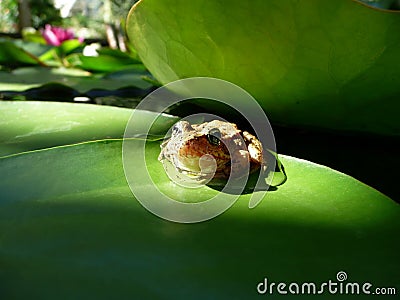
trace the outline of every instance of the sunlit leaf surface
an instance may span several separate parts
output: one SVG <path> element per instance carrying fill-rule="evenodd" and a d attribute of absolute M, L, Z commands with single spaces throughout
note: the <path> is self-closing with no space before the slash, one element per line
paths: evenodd
<path fill-rule="evenodd" d="M 4 101 L 0 103 L 0 156 L 3 156 L 27 151 L 100 139 L 109 138 L 122 138 L 124 133 L 125 127 L 132 113 L 132 110 L 122 108 L 93 105 L 50 102 L 37 102 L 33 101 L 25 102 Z M 150 134 L 156 135 L 164 132 L 176 122 L 178 118 L 166 115 L 161 115 L 158 121 L 162 126 L 153 129 Z M 144 110 L 140 115 L 143 119 L 150 117 L 154 114 Z"/>
<path fill-rule="evenodd" d="M 231 209 L 211 221 L 189 225 L 167 222 L 147 212 L 133 196 L 127 184 L 122 167 L 122 141 L 118 139 L 106 139 L 33 151 L 0 158 L 0 239 L 1 283 L 3 296 L 7 298 L 28 298 L 53 299 L 61 295 L 66 298 L 80 297 L 101 299 L 120 298 L 192 298 L 203 299 L 212 297 L 220 299 L 253 298 L 257 296 L 256 286 L 265 277 L 274 282 L 326 282 L 334 279 L 339 271 L 346 271 L 350 281 L 370 282 L 377 286 L 399 286 L 399 243 L 397 238 L 400 227 L 400 206 L 382 194 L 350 177 L 323 166 L 292 157 L 280 156 L 288 176 L 288 181 L 277 189 L 269 191 L 259 205 L 253 209 L 248 208 L 250 194 L 241 196 Z M 54 145 L 66 144 L 110 136 L 115 137 L 123 133 L 129 110 L 76 104 L 31 103 L 18 120 L 13 118 L 26 103 L 2 104 L 2 117 L 9 120 L 1 123 L 1 148 L 9 141 L 22 141 L 23 149 L 16 148 L 13 152 L 47 147 L 54 138 Z M 146 160 L 148 169 L 158 187 L 174 195 L 180 195 L 180 200 L 194 201 L 218 192 L 209 186 L 194 190 L 178 187 L 169 181 L 157 157 L 160 150 L 158 142 L 148 142 Z M 166 116 L 153 128 L 157 133 L 165 132 L 176 119 Z M 337 295 L 324 294 L 324 299 L 336 299 Z M 150 187 L 143 183 L 139 188 L 145 191 Z M 145 119 L 148 113 L 144 112 L 141 116 Z"/>

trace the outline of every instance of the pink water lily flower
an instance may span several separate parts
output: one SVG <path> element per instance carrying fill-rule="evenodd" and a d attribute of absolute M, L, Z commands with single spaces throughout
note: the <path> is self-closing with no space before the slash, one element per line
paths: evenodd
<path fill-rule="evenodd" d="M 75 35 L 72 29 L 66 29 L 59 27 L 54 27 L 48 24 L 47 24 L 42 32 L 42 35 L 46 41 L 49 45 L 57 46 L 61 45 L 61 43 L 67 40 L 76 39 Z M 83 43 L 83 38 L 79 37 L 78 40 Z"/>

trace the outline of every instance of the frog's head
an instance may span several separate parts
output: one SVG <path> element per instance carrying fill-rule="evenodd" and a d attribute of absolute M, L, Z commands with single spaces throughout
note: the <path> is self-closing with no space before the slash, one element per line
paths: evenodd
<path fill-rule="evenodd" d="M 179 170 L 190 174 L 199 175 L 203 174 L 207 176 L 211 173 L 214 174 L 214 178 L 226 178 L 230 176 L 231 168 L 236 176 L 241 175 L 242 171 L 247 169 L 243 166 L 249 164 L 249 158 L 246 145 L 240 133 L 235 124 L 230 123 L 217 120 L 212 120 L 214 121 L 191 125 L 188 121 L 180 121 L 173 126 L 170 139 L 162 144 L 162 149 L 159 159 L 167 159 Z"/>

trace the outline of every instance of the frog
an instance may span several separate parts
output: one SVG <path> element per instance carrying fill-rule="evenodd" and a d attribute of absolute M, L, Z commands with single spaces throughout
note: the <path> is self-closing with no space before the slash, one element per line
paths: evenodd
<path fill-rule="evenodd" d="M 241 131 L 235 123 L 215 119 L 210 121 L 197 124 L 191 124 L 185 120 L 178 121 L 171 129 L 171 136 L 160 145 L 161 149 L 158 160 L 162 162 L 165 160 L 169 161 L 176 169 L 180 173 L 203 176 L 207 176 L 213 171 L 213 179 L 219 179 L 240 178 L 256 171 L 265 166 L 262 143 L 255 136 L 246 131 Z"/>

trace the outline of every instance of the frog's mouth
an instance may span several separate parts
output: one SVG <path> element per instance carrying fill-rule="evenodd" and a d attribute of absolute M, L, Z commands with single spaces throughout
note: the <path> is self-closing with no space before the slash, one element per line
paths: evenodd
<path fill-rule="evenodd" d="M 190 188 L 196 188 L 205 185 L 213 179 L 215 174 L 215 170 L 204 169 L 198 168 L 194 170 L 187 167 L 181 164 L 176 164 L 167 159 L 161 160 L 165 171 L 170 180 L 178 185 Z"/>
<path fill-rule="evenodd" d="M 196 176 L 202 178 L 206 177 L 207 178 L 212 177 L 216 174 L 217 168 L 217 162 L 215 158 L 209 154 L 205 154 L 200 157 L 178 157 L 175 166 L 178 172 L 184 173 L 190 176 Z"/>

